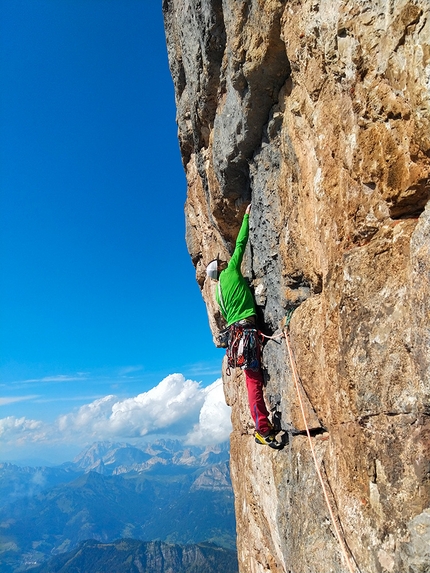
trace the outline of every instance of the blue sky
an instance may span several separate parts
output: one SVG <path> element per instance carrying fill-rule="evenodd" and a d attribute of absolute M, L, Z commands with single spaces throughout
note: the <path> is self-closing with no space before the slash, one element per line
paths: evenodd
<path fill-rule="evenodd" d="M 58 421 L 78 416 L 80 409 L 114 394 L 113 404 L 125 404 L 156 387 L 171 374 L 179 373 L 178 397 L 186 386 L 186 381 L 201 382 L 196 391 L 200 396 L 192 422 L 205 402 L 204 388 L 219 378 L 223 352 L 214 348 L 206 314 L 185 243 L 184 204 L 186 196 L 186 183 L 178 146 L 173 86 L 168 66 L 160 0 L 0 0 L 0 64 L 2 83 L 0 99 L 0 420 L 1 460 L 27 456 L 29 451 L 48 458 L 55 449 L 46 437 L 39 440 L 30 426 L 57 431 L 56 451 L 61 450 Z M 83 432 L 76 449 L 86 440 L 105 436 Z M 145 430 L 156 435 L 161 429 L 156 424 Z M 163 430 L 169 432 L 168 419 Z"/>

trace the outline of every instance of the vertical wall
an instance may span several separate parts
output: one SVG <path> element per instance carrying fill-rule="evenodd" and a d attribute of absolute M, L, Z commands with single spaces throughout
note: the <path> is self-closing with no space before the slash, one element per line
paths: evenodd
<path fill-rule="evenodd" d="M 263 330 L 269 335 L 277 330 L 287 308 L 296 306 L 291 325 L 291 338 L 312 427 L 326 429 L 327 435 L 314 437 L 315 450 L 345 542 L 362 573 L 406 571 L 420 573 L 430 570 L 430 202 L 430 7 L 426 0 L 407 1 L 163 0 L 163 8 L 170 65 L 175 86 L 179 140 L 188 183 L 188 197 L 186 205 L 187 244 L 208 309 L 208 317 L 215 339 L 221 320 L 203 269 L 214 256 L 231 254 L 245 207 L 252 200 L 250 241 L 244 269 L 254 289 Z M 243 380 L 240 373 L 224 378 L 226 398 L 232 407 L 231 467 L 236 499 L 240 572 L 342 572 L 347 570 L 331 525 L 305 436 L 295 436 L 280 453 L 257 445 L 253 439 Z M 278 402 L 284 428 L 290 423 L 303 428 L 284 343 L 269 341 L 264 350 L 267 401 Z"/>

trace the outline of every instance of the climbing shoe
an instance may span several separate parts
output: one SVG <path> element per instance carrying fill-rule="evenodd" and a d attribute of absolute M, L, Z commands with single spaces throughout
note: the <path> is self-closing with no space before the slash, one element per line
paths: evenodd
<path fill-rule="evenodd" d="M 276 437 L 275 433 L 271 432 L 268 435 L 264 436 L 256 430 L 255 435 L 255 442 L 259 444 L 266 445 L 274 449 L 281 449 L 284 445 L 276 441 Z"/>

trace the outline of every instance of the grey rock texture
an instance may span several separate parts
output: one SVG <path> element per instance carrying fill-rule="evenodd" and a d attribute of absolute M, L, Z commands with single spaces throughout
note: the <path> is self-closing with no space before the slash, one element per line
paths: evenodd
<path fill-rule="evenodd" d="M 205 277 L 205 265 L 214 258 L 231 254 L 245 207 L 251 200 L 250 239 L 243 270 L 255 292 L 261 329 L 267 334 L 278 333 L 287 309 L 295 308 L 289 331 L 312 441 L 353 570 L 365 573 L 429 572 L 430 430 L 430 8 L 428 0 L 321 0 L 163 0 L 163 8 L 170 64 L 176 93 L 178 133 L 188 185 L 186 241 L 207 308 L 214 341 L 223 323 L 213 297 L 213 286 Z M 278 453 L 254 443 L 243 378 L 239 371 L 229 376 L 223 372 L 226 399 L 232 407 L 231 468 L 236 500 L 239 564 L 241 572 L 339 573 L 349 570 L 331 524 L 306 435 L 289 436 L 289 443 Z M 280 411 L 283 429 L 304 427 L 284 340 L 269 340 L 264 349 L 267 401 Z"/>

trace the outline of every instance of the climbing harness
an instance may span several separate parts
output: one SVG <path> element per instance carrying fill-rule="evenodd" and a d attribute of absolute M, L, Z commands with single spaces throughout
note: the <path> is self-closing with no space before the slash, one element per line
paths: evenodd
<path fill-rule="evenodd" d="M 336 535 L 350 573 L 354 573 L 350 558 L 336 522 L 327 491 L 318 463 L 313 445 L 309 428 L 306 418 L 305 412 L 300 390 L 298 373 L 293 355 L 289 338 L 289 329 L 292 313 L 294 311 L 290 311 L 289 315 L 286 316 L 284 329 L 282 334 L 285 339 L 288 351 L 293 378 L 299 401 L 302 416 L 312 455 L 320 483 L 322 487 L 324 496 Z"/>
<path fill-rule="evenodd" d="M 226 347 L 227 360 L 228 364 L 226 375 L 231 376 L 231 368 L 241 367 L 243 369 L 258 369 L 261 363 L 261 348 L 263 343 L 263 339 L 270 339 L 274 340 L 283 337 L 283 332 L 276 335 L 270 336 L 266 335 L 249 322 L 249 326 L 236 323 L 219 333 L 218 340 L 221 347 Z"/>
<path fill-rule="evenodd" d="M 249 369 L 256 370 L 260 367 L 261 349 L 262 339 L 261 334 L 252 323 L 243 324 L 235 323 L 229 327 L 229 343 L 227 349 L 227 360 L 228 364 L 227 375 L 230 375 L 230 368 L 234 368 L 239 367 L 243 369 Z"/>

